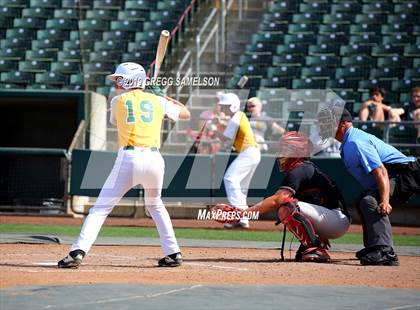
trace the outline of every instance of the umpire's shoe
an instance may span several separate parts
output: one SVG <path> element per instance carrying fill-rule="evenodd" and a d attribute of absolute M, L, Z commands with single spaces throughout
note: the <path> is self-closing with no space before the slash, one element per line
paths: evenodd
<path fill-rule="evenodd" d="M 158 261 L 159 268 L 160 267 L 176 267 L 181 265 L 183 261 L 182 258 L 182 256 L 180 252 L 178 252 L 164 257 Z"/>
<path fill-rule="evenodd" d="M 71 251 L 67 256 L 58 262 L 58 268 L 71 268 L 75 269 L 79 267 L 86 253 L 82 250 L 77 250 Z"/>
<path fill-rule="evenodd" d="M 397 254 L 394 252 L 392 248 L 388 247 L 379 247 L 379 248 L 366 254 L 360 258 L 360 261 L 361 265 L 367 266 L 371 265 L 376 266 L 399 266 L 399 260 Z"/>

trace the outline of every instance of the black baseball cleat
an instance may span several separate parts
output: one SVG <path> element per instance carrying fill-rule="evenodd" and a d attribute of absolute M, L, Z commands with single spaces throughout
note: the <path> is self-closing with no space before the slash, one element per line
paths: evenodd
<path fill-rule="evenodd" d="M 158 261 L 159 268 L 160 267 L 176 267 L 181 265 L 183 261 L 182 258 L 182 256 L 180 252 L 178 252 L 164 257 Z"/>
<path fill-rule="evenodd" d="M 76 269 L 80 266 L 83 259 L 86 253 L 82 250 L 77 250 L 71 251 L 67 256 L 58 262 L 58 268 L 71 268 Z"/>
<path fill-rule="evenodd" d="M 360 260 L 361 265 L 368 266 L 399 266 L 399 260 L 397 255 L 393 250 L 392 248 L 388 247 L 382 247 L 378 249 L 370 252 L 361 257 Z"/>

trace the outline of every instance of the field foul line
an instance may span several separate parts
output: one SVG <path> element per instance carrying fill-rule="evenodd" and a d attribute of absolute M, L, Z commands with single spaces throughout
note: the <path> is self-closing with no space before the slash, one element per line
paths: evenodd
<path fill-rule="evenodd" d="M 57 305 L 48 305 L 44 307 L 44 309 L 59 308 L 71 307 L 71 308 L 79 306 L 102 304 L 117 302 L 132 300 L 139 299 L 143 299 L 154 298 L 168 295 L 184 291 L 192 290 L 203 287 L 203 285 L 195 285 L 190 287 L 189 287 L 170 290 L 157 293 L 153 293 L 144 295 L 136 295 L 128 297 L 116 298 L 107 299 L 88 302 L 84 303 L 64 305 L 63 304 Z"/>
<path fill-rule="evenodd" d="M 194 266 L 207 267 L 221 269 L 227 269 L 237 271 L 250 271 L 250 269 L 246 268 L 235 267 L 229 266 L 217 265 L 207 264 L 195 263 L 185 262 L 184 265 L 190 265 Z"/>

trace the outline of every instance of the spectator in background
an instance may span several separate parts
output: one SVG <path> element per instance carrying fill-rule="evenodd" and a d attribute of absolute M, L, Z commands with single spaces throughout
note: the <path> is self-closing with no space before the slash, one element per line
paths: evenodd
<path fill-rule="evenodd" d="M 411 103 L 406 112 L 407 118 L 407 120 L 420 122 L 420 86 L 417 86 L 411 89 Z M 420 125 L 416 125 L 414 126 L 418 129 L 417 138 L 417 142 L 420 143 Z"/>
<path fill-rule="evenodd" d="M 273 136 L 274 135 L 281 136 L 286 130 L 283 128 L 269 117 L 262 111 L 262 103 L 257 97 L 253 97 L 248 99 L 246 106 L 247 115 L 250 119 L 250 124 L 256 140 L 258 144 L 261 151 L 263 152 L 268 150 L 268 146 L 265 142 L 266 136 L 270 129 Z"/>
<path fill-rule="evenodd" d="M 385 96 L 385 91 L 381 88 L 375 86 L 369 89 L 369 93 L 370 99 L 363 103 L 362 107 L 359 112 L 359 117 L 361 121 L 366 121 L 370 120 L 372 121 L 383 122 L 386 120 L 385 115 L 388 115 L 387 120 L 391 122 L 401 122 L 400 116 L 406 112 L 401 108 L 393 108 L 389 105 L 385 104 L 384 100 Z"/>

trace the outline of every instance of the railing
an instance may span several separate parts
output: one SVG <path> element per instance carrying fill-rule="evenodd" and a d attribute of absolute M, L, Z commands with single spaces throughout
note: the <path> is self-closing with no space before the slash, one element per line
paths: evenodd
<path fill-rule="evenodd" d="M 189 63 L 189 66 L 185 74 L 185 77 L 192 77 L 193 68 L 193 60 L 191 56 L 192 54 L 191 50 L 189 50 L 185 55 L 182 60 L 176 72 L 176 78 L 177 80 L 181 78 L 181 72 L 183 69 L 185 65 Z M 184 86 L 181 83 L 176 89 L 176 99 L 179 100 L 180 98 L 180 94 Z M 193 89 L 192 83 L 190 83 L 189 90 L 190 93 L 192 93 Z"/>
<path fill-rule="evenodd" d="M 208 44 L 212 40 L 214 35 L 216 35 L 215 42 L 215 60 L 217 64 L 219 61 L 219 35 L 218 31 L 219 27 L 218 23 L 216 22 L 207 36 L 203 44 L 201 43 L 201 39 L 204 33 L 208 28 L 213 21 L 213 20 L 217 18 L 217 12 L 218 10 L 214 7 L 196 37 L 196 77 L 200 76 L 200 58 Z M 198 91 L 198 86 L 197 89 Z"/>

